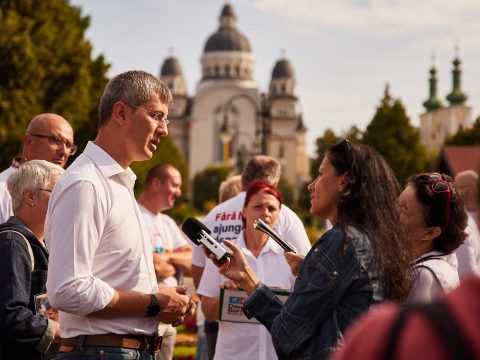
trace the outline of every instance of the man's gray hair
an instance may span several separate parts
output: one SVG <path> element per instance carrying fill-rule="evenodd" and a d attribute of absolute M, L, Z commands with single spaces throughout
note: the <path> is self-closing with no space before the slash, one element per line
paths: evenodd
<path fill-rule="evenodd" d="M 21 207 L 23 200 L 24 192 L 28 190 L 36 195 L 50 183 L 53 177 L 62 175 L 65 170 L 58 165 L 44 160 L 33 160 L 23 163 L 18 170 L 10 175 L 7 181 L 7 187 L 12 199 L 12 207 L 14 212 Z"/>
<path fill-rule="evenodd" d="M 100 100 L 98 113 L 99 117 L 99 126 L 102 127 L 107 123 L 112 113 L 114 104 L 119 101 L 121 101 L 134 106 L 138 106 L 150 100 L 153 95 L 157 95 L 160 101 L 165 104 L 170 104 L 172 101 L 172 96 L 168 87 L 157 77 L 149 73 L 139 70 L 134 70 L 122 73 L 112 78 L 108 83 Z"/>
<path fill-rule="evenodd" d="M 262 155 L 258 155 L 251 158 L 247 163 L 242 173 L 242 186 L 243 190 L 247 190 L 252 183 L 256 180 L 264 180 L 274 185 L 277 185 L 280 179 L 281 173 L 281 166 L 279 162 L 274 158 L 269 156 Z"/>

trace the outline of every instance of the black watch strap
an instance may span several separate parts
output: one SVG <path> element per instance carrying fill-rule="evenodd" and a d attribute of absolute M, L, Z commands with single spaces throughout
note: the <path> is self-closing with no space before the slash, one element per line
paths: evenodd
<path fill-rule="evenodd" d="M 147 306 L 146 315 L 148 317 L 153 317 L 157 315 L 160 311 L 160 306 L 156 295 L 154 294 L 149 294 L 150 298 L 150 303 L 148 307 Z"/>

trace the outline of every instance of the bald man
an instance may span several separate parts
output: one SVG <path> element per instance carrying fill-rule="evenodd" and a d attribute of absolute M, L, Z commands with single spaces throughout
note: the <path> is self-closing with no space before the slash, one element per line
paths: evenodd
<path fill-rule="evenodd" d="M 5 223 L 12 214 L 11 199 L 6 187 L 6 182 L 10 174 L 16 171 L 23 162 L 30 160 L 45 160 L 64 167 L 70 155 L 75 154 L 77 147 L 73 144 L 74 134 L 72 127 L 64 118 L 59 115 L 51 113 L 45 113 L 36 116 L 31 120 L 27 128 L 24 136 L 22 156 L 14 158 L 10 167 L 0 173 L 0 223 Z"/>

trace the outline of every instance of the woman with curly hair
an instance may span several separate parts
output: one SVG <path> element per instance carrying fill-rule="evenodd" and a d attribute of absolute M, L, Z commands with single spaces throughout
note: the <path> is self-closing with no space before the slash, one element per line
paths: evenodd
<path fill-rule="evenodd" d="M 429 301 L 459 285 L 459 278 L 456 270 L 448 261 L 447 255 L 456 250 L 463 242 L 466 237 L 465 229 L 468 219 L 461 193 L 450 176 L 437 173 L 428 173 L 410 176 L 406 187 L 398 199 L 408 221 L 408 231 L 414 258 L 413 269 L 414 283 L 409 300 L 416 301 Z"/>
<path fill-rule="evenodd" d="M 410 287 L 409 264 L 411 260 L 406 233 L 397 199 L 400 192 L 400 187 L 392 171 L 380 154 L 368 146 L 351 144 L 347 139 L 329 148 L 320 166 L 317 178 L 308 186 L 311 197 L 311 214 L 327 219 L 334 225 L 314 245 L 300 265 L 294 289 L 284 305 L 249 267 L 241 251 L 231 242 L 224 241 L 233 251 L 233 256 L 224 265 L 218 264 L 220 273 L 238 283 L 250 295 L 244 300 L 243 310 L 247 317 L 255 317 L 270 331 L 275 349 L 280 359 L 324 359 L 336 347 L 344 332 L 355 319 L 372 305 L 386 299 L 406 300 Z M 294 262 L 291 255 L 286 255 L 290 262 Z"/>

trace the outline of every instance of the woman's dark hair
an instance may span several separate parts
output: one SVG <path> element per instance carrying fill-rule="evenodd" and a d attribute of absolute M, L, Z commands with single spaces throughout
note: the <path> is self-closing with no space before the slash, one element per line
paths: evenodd
<path fill-rule="evenodd" d="M 347 227 L 351 226 L 363 232 L 369 239 L 375 252 L 384 276 L 384 280 L 387 284 L 388 298 L 396 300 L 405 300 L 410 292 L 411 282 L 409 271 L 409 267 L 411 260 L 411 250 L 406 231 L 406 223 L 398 204 L 398 199 L 401 189 L 392 170 L 382 156 L 375 150 L 365 145 L 353 144 L 345 140 L 329 148 L 326 155 L 336 170 L 337 174 L 347 173 L 345 191 L 338 204 L 336 225 L 342 227 L 348 238 Z"/>
<path fill-rule="evenodd" d="M 440 227 L 442 230 L 441 234 L 433 240 L 433 245 L 435 250 L 448 254 L 452 252 L 461 245 L 466 237 L 465 229 L 468 221 L 468 216 L 465 209 L 461 191 L 456 185 L 453 179 L 448 175 L 435 173 L 432 174 L 426 173 L 410 176 L 408 180 L 408 185 L 412 186 L 415 191 L 416 197 L 423 210 L 423 221 L 426 226 Z M 438 181 L 445 183 L 449 189 L 450 196 L 445 192 L 434 192 L 433 185 Z"/>

